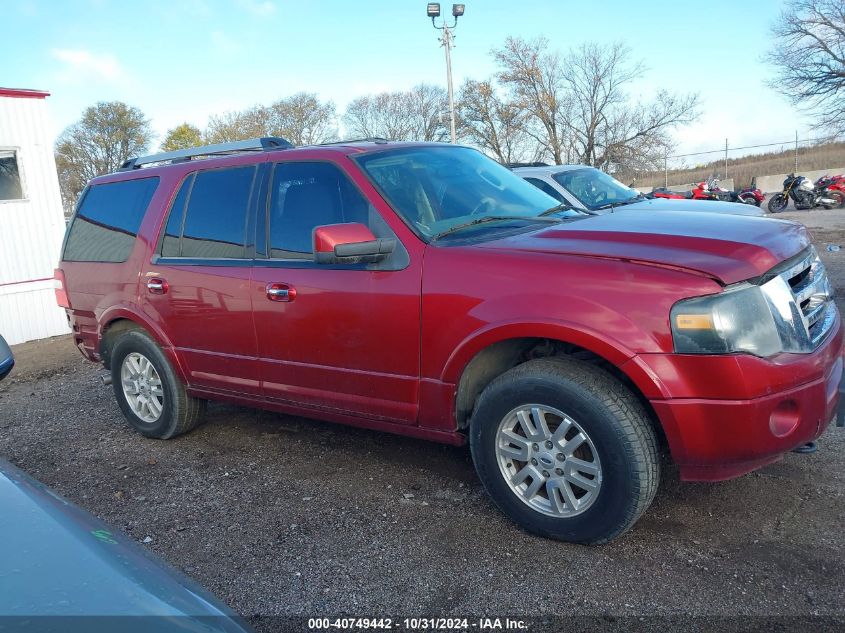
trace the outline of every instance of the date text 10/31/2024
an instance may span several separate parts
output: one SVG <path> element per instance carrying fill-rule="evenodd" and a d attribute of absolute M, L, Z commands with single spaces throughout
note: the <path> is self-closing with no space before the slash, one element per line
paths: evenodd
<path fill-rule="evenodd" d="M 490 630 L 524 630 L 528 628 L 528 624 L 524 620 L 508 618 L 480 618 L 476 619 L 462 618 L 404 618 L 400 619 L 386 618 L 308 618 L 308 628 L 312 630 L 394 630 Z"/>

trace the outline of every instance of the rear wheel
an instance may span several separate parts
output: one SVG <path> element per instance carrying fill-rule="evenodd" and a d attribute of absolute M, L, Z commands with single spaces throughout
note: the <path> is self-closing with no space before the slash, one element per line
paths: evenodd
<path fill-rule="evenodd" d="M 470 444 L 476 469 L 490 496 L 503 512 L 529 532 L 556 539 L 584 543 L 605 543 L 627 531 L 648 507 L 654 496 L 659 482 L 659 461 L 655 434 L 645 410 L 635 396 L 617 380 L 589 363 L 565 358 L 532 360 L 509 371 L 495 380 L 482 392 L 471 419 Z"/>
<path fill-rule="evenodd" d="M 841 208 L 845 207 L 845 196 L 842 192 L 836 191 L 830 191 L 825 195 L 837 202 L 833 205 L 826 208 Z"/>
<path fill-rule="evenodd" d="M 777 193 L 771 198 L 768 203 L 768 208 L 769 212 L 774 213 L 781 212 L 785 210 L 788 204 L 788 198 L 781 193 Z"/>
<path fill-rule="evenodd" d="M 739 202 L 746 204 L 758 206 L 761 204 L 753 194 L 739 195 Z"/>
<path fill-rule="evenodd" d="M 205 413 L 206 401 L 189 396 L 161 349 L 149 336 L 137 329 L 122 334 L 113 347 L 111 355 L 112 382 L 116 398 L 123 413 L 130 425 L 144 436 L 161 439 L 168 439 L 189 431 L 200 424 Z"/>

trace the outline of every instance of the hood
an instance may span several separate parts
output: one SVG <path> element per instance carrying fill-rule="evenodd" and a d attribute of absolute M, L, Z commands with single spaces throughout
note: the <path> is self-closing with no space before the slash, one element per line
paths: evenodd
<path fill-rule="evenodd" d="M 708 276 L 726 285 L 750 279 L 763 274 L 784 260 L 802 251 L 810 242 L 806 229 L 800 224 L 786 220 L 706 213 L 691 213 L 667 211 L 659 214 L 619 213 L 588 217 L 560 224 L 534 232 L 515 235 L 479 244 L 480 248 L 600 257 L 634 261 L 684 269 Z M 696 202 L 704 206 L 708 202 Z"/>
<path fill-rule="evenodd" d="M 0 335 L 0 380 L 7 376 L 11 371 L 14 365 L 14 358 L 10 348 L 3 337 Z"/>
<path fill-rule="evenodd" d="M 765 216 L 765 211 L 756 205 L 712 200 L 665 199 L 661 198 L 645 199 L 619 207 L 614 211 L 617 213 L 623 210 L 628 210 L 641 212 L 646 211 L 671 211 L 698 212 L 752 216 Z M 604 209 L 598 212 L 603 215 L 611 213 L 609 209 Z"/>
<path fill-rule="evenodd" d="M 247 633 L 250 629 L 230 609 L 193 581 L 171 568 L 122 534 L 66 500 L 4 460 L 0 460 L 0 538 L 3 544 L 3 563 L 0 567 L 0 613 L 6 618 L 30 618 L 34 616 L 82 616 L 91 617 L 157 616 L 155 630 L 165 632 Z M 82 623 L 69 628 L 81 631 L 87 627 Z M 122 630 L 142 630 L 127 626 L 116 627 Z M 88 630 L 100 630 L 100 626 L 88 626 Z M 56 626 L 58 630 L 63 628 L 60 621 Z"/>

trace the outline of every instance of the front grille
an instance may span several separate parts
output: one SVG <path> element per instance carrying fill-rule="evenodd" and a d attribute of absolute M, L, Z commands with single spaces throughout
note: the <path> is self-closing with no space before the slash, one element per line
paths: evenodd
<path fill-rule="evenodd" d="M 813 348 L 820 344 L 835 322 L 836 312 L 832 289 L 823 264 L 813 248 L 808 254 L 792 265 L 778 275 L 787 283 L 791 290 L 808 338 Z"/>

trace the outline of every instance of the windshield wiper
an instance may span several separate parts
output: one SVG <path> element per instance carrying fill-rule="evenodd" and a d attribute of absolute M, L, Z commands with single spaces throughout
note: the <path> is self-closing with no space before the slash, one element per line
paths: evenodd
<path fill-rule="evenodd" d="M 483 216 L 470 221 L 458 224 L 436 234 L 430 238 L 433 241 L 445 236 L 469 227 L 493 221 L 521 221 L 532 222 L 541 221 L 560 222 L 555 218 L 540 218 L 537 216 L 530 216 L 526 217 L 497 215 L 498 216 Z"/>
<path fill-rule="evenodd" d="M 549 216 L 554 214 L 560 211 L 569 210 L 575 210 L 569 203 L 561 202 L 561 203 L 550 208 L 540 213 L 535 217 L 540 217 Z"/>
<path fill-rule="evenodd" d="M 609 209 L 614 209 L 617 207 L 626 205 L 634 203 L 639 201 L 645 197 L 641 195 L 626 200 L 611 202 L 594 208 L 597 210 Z"/>

